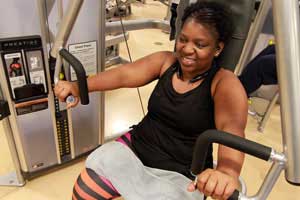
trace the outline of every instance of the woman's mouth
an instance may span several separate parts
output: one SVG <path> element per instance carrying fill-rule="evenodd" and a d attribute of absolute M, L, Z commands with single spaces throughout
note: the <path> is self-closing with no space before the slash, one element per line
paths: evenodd
<path fill-rule="evenodd" d="M 196 61 L 194 58 L 184 57 L 182 59 L 182 64 L 187 65 L 193 65 Z"/>

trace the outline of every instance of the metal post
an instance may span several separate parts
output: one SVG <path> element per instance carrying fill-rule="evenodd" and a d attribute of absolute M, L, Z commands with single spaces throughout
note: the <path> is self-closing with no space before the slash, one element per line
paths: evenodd
<path fill-rule="evenodd" d="M 265 115 L 264 113 L 263 117 L 259 123 L 258 130 L 258 131 L 263 132 L 263 131 L 265 127 L 266 123 L 270 117 L 272 110 L 276 103 L 279 97 L 279 93 L 277 90 L 276 92 L 273 96 L 271 102 L 269 102 L 269 103 L 266 110 Z"/>
<path fill-rule="evenodd" d="M 59 26 L 59 31 L 56 36 L 53 46 L 53 47 L 50 53 L 51 55 L 52 56 L 56 58 L 58 56 L 58 52 L 60 49 L 60 48 L 64 46 L 67 41 L 68 38 L 75 22 L 83 2 L 83 0 L 71 0 L 73 1 L 69 1 L 69 5 L 67 9 L 67 13 L 64 16 Z"/>
<path fill-rule="evenodd" d="M 149 19 L 138 19 L 136 20 L 129 20 L 123 21 L 123 25 L 125 30 L 128 31 L 138 30 L 145 29 L 160 29 L 166 31 L 170 31 L 170 26 L 169 22 L 165 20 Z M 113 22 L 107 22 L 105 26 L 105 30 L 104 32 L 108 34 L 111 33 L 117 33 L 122 31 L 122 25 L 120 21 L 115 21 Z M 99 31 L 102 32 L 102 29 Z"/>
<path fill-rule="evenodd" d="M 62 18 L 63 20 L 63 14 L 64 16 L 63 11 L 63 1 L 62 0 L 58 0 L 57 2 L 57 6 L 58 14 L 59 23 L 61 23 Z"/>
<path fill-rule="evenodd" d="M 49 28 L 49 25 L 47 21 L 47 16 L 46 8 L 48 6 L 46 0 L 42 1 L 43 0 L 36 0 L 40 21 L 41 32 L 43 47 L 44 52 L 47 52 L 47 40 L 50 44 L 51 42 L 51 36 Z M 49 106 L 51 111 L 52 121 L 53 127 L 56 127 L 55 110 L 55 106 L 53 90 L 51 84 L 48 84 L 49 98 L 48 97 Z M 59 147 L 57 134 L 57 130 L 58 129 L 54 128 L 54 133 L 56 150 L 57 154 L 56 156 L 59 164 L 61 163 L 61 158 L 59 152 Z M 46 70 L 46 74 L 48 74 L 47 79 L 48 83 L 51 83 L 50 70 L 49 63 L 45 61 Z M 48 55 L 44 53 L 44 59 L 48 61 Z M 51 9 L 52 7 L 54 5 L 51 5 Z"/>
<path fill-rule="evenodd" d="M 299 121 L 300 117 L 300 92 L 299 88 L 300 78 L 300 62 L 299 58 L 300 52 L 300 40 L 299 35 L 300 31 L 299 20 L 299 7 L 298 0 L 273 0 L 273 19 L 276 43 L 276 53 L 277 71 L 279 83 L 281 107 L 281 116 L 283 140 L 283 150 L 287 158 L 286 171 L 285 176 L 287 181 L 293 184 L 300 184 L 300 129 L 300 125 Z"/>
<path fill-rule="evenodd" d="M 267 199 L 268 196 L 273 188 L 273 187 L 277 181 L 281 173 L 284 168 L 284 162 L 274 162 L 272 165 L 272 166 L 268 172 L 258 192 L 253 196 L 251 196 L 249 197 L 244 194 L 240 194 L 239 199 L 240 200 L 263 200 Z"/>
<path fill-rule="evenodd" d="M 14 141 L 12 130 L 9 122 L 8 118 L 6 118 L 2 120 L 2 122 L 4 130 L 7 140 L 13 163 L 14 167 L 14 171 L 3 176 L 0 176 L 0 186 L 23 186 L 25 183 L 25 181 L 21 172 L 21 166 L 20 164 L 18 155 Z"/>
<path fill-rule="evenodd" d="M 240 75 L 244 67 L 249 61 L 252 55 L 258 37 L 261 32 L 262 29 L 269 11 L 271 7 L 271 0 L 262 0 L 254 21 L 249 31 L 240 59 L 235 70 L 235 74 Z"/>
<path fill-rule="evenodd" d="M 166 17 L 163 19 L 169 21 L 171 17 L 171 13 L 170 10 L 172 2 L 172 0 L 168 0 L 167 9 Z"/>
<path fill-rule="evenodd" d="M 7 117 L 0 121 L 1 122 L 2 122 L 4 133 L 5 133 L 8 144 L 9 149 L 14 167 L 14 171 L 5 175 L 1 175 L 0 178 L 0 186 L 23 186 L 25 183 L 25 181 L 21 172 L 21 166 L 15 144 L 12 131 L 8 117 Z M 2 94 L 1 85 L 0 86 L 0 100 L 2 100 L 4 99 L 4 95 Z"/>
<path fill-rule="evenodd" d="M 105 38 L 106 18 L 106 10 L 105 1 L 99 1 L 99 23 L 98 21 L 99 26 L 98 31 L 99 29 L 98 42 L 99 48 L 100 50 L 98 54 L 98 70 L 101 71 L 105 71 Z M 104 139 L 105 133 L 104 135 L 105 127 L 104 128 L 105 120 L 105 96 L 104 92 L 100 92 L 100 104 L 99 102 L 100 123 L 99 125 L 100 129 L 99 144 L 100 144 L 104 143 Z"/>

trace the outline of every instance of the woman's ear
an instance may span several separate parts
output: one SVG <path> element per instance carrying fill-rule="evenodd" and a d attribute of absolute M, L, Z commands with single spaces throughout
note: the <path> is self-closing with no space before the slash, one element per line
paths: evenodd
<path fill-rule="evenodd" d="M 218 57 L 223 50 L 224 48 L 224 43 L 223 42 L 219 42 L 216 47 L 215 56 L 216 57 Z"/>

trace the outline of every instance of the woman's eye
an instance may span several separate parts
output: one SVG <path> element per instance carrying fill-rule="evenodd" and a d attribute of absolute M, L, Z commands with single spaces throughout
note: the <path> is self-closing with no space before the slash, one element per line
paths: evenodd
<path fill-rule="evenodd" d="M 201 43 L 196 43 L 196 47 L 202 49 L 200 48 L 204 48 L 206 46 Z"/>
<path fill-rule="evenodd" d="M 186 41 L 186 39 L 182 37 L 179 37 L 179 41 L 183 43 L 187 42 Z"/>

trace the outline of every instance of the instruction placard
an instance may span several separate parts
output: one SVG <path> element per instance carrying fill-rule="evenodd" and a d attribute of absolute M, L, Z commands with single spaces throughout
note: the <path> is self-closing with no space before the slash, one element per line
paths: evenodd
<path fill-rule="evenodd" d="M 92 41 L 90 42 L 80 43 L 74 44 L 70 44 L 69 47 L 69 52 L 77 58 L 82 64 L 86 72 L 86 74 L 87 76 L 94 75 L 97 73 L 97 43 L 96 41 Z M 71 66 L 71 79 L 72 81 L 77 80 L 77 78 L 75 72 Z"/>
<path fill-rule="evenodd" d="M 9 78 L 11 88 L 11 92 L 13 96 L 14 99 L 15 97 L 14 89 L 26 85 L 26 81 L 24 69 L 24 65 L 21 52 L 17 52 L 15 53 L 8 53 L 4 55 L 5 62 L 6 66 L 7 73 Z"/>

